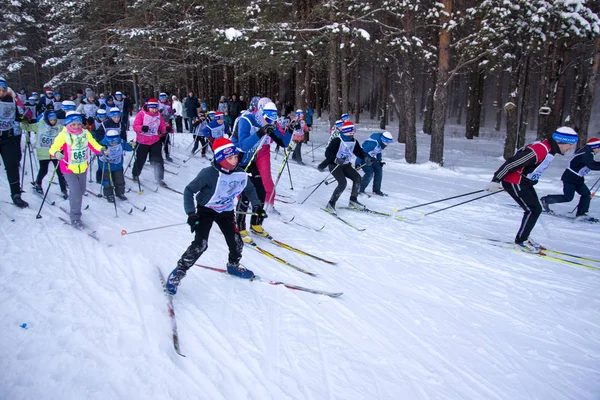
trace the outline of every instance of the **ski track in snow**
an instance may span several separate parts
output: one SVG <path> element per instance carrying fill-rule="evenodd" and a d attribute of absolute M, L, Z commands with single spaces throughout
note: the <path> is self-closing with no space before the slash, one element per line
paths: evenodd
<path fill-rule="evenodd" d="M 366 231 L 358 232 L 321 211 L 336 185 L 322 185 L 303 205 L 299 204 L 314 187 L 303 189 L 327 177 L 315 169 L 325 150 L 320 147 L 314 157 L 303 155 L 306 167 L 290 162 L 294 190 L 286 173 L 281 178 L 278 191 L 297 201 L 293 204 L 275 203 L 276 210 L 300 223 L 324 229 L 317 232 L 279 221 L 273 212 L 264 226 L 276 239 L 338 263 L 332 266 L 256 238 L 258 246 L 319 276 L 310 277 L 246 248 L 241 262 L 263 278 L 345 294 L 333 299 L 258 282 L 250 282 L 196 267 L 191 269 L 173 300 L 183 358 L 174 353 L 165 297 L 154 267 L 168 275 L 193 238 L 186 225 L 124 236 L 119 233 L 184 222 L 182 195 L 163 189 L 138 195 L 135 183 L 126 179 L 131 201 L 148 210 L 115 216 L 113 205 L 90 195 L 84 198 L 83 219 L 110 248 L 60 222 L 56 216 L 67 217 L 57 206 L 69 204 L 58 197 L 56 206 L 44 205 L 42 220 L 34 219 L 42 199 L 28 192 L 23 195 L 31 208 L 22 210 L 0 202 L 1 263 L 0 271 L 0 398 L 124 399 L 129 398 L 290 399 L 597 399 L 600 392 L 600 273 L 487 244 L 476 236 L 512 241 L 523 214 L 503 193 L 429 216 L 421 215 L 474 197 L 470 196 L 398 213 L 419 220 L 411 222 L 339 209 L 339 215 Z M 482 189 L 500 164 L 502 139 L 479 138 L 469 141 L 448 136 L 445 169 L 426 162 L 429 137 L 418 134 L 420 164 L 410 165 L 403 160 L 404 146 L 394 142 L 386 151 L 383 186 L 389 197 L 360 197 L 371 209 L 386 212 Z M 531 236 L 549 248 L 600 259 L 598 227 L 542 215 Z M 181 191 L 208 161 L 197 156 L 164 178 L 172 188 Z M 223 268 L 227 259 L 227 247 L 215 224 L 206 253 L 197 262 Z M 536 187 L 539 195 L 561 192 L 560 178 L 569 156 L 557 158 Z M 186 159 L 191 135 L 179 135 L 172 152 L 180 160 Z M 325 120 L 317 120 L 311 136 L 317 145 L 326 140 Z M 9 198 L 5 174 L 0 174 L 0 197 Z M 146 164 L 141 181 L 152 186 L 152 170 Z M 566 215 L 576 202 L 552 207 Z M 362 142 L 372 131 L 359 125 L 358 137 Z M 600 216 L 599 200 L 593 200 L 590 214 Z M 337 206 L 347 205 L 350 182 Z M 282 159 L 271 160 L 274 179 Z M 98 192 L 98 184 L 88 182 L 88 189 Z"/>

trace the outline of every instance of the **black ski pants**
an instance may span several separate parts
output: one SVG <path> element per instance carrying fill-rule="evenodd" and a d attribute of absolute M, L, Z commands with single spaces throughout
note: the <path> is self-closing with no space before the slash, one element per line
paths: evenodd
<path fill-rule="evenodd" d="M 110 177 L 108 170 L 104 170 L 104 178 L 102 183 L 103 187 L 103 193 L 105 197 L 113 195 L 119 196 L 123 196 L 125 192 L 125 185 L 124 174 L 123 169 L 113 170 L 111 166 Z M 110 183 L 112 179 L 112 184 Z"/>
<path fill-rule="evenodd" d="M 575 184 L 563 182 L 563 195 L 549 195 L 545 197 L 547 204 L 561 203 L 566 202 L 570 202 L 574 197 L 575 191 L 581 196 L 578 204 L 576 216 L 586 214 L 589 210 L 591 198 L 591 193 L 587 185 L 583 182 Z"/>
<path fill-rule="evenodd" d="M 43 178 L 47 175 L 49 167 L 51 161 L 56 169 L 56 173 L 58 177 L 61 192 L 65 192 L 67 188 L 66 182 L 64 177 L 59 167 L 57 167 L 59 161 L 55 159 L 51 159 L 47 160 L 39 160 L 39 171 L 36 179 L 36 183 L 40 185 L 42 184 Z"/>
<path fill-rule="evenodd" d="M 515 238 L 515 243 L 521 243 L 527 240 L 537 221 L 542 212 L 542 207 L 536 192 L 532 185 L 526 185 L 514 184 L 503 181 L 502 185 L 504 189 L 517 203 L 524 211 L 524 213 L 520 227 Z"/>
<path fill-rule="evenodd" d="M 135 176 L 139 176 L 149 155 L 150 161 L 153 165 L 155 169 L 155 180 L 162 180 L 164 176 L 164 161 L 162 157 L 162 143 L 160 140 L 151 145 L 142 144 L 138 144 L 136 152 L 136 157 L 132 173 Z"/>
<path fill-rule="evenodd" d="M 259 200 L 265 205 L 266 193 L 260 173 L 255 163 L 252 163 L 248 169 L 249 177 L 250 180 L 254 186 Z M 249 199 L 242 192 L 238 205 L 238 211 L 244 212 L 248 212 L 250 203 Z M 246 230 L 246 214 L 237 213 L 236 222 L 239 230 Z M 251 225 L 262 225 L 264 217 L 252 215 L 250 221 Z"/>
<path fill-rule="evenodd" d="M 9 183 L 11 195 L 19 194 L 21 193 L 19 169 L 19 164 L 21 157 L 21 149 L 20 147 L 21 135 L 16 136 L 0 137 L 0 152 L 6 171 L 7 178 Z"/>
<path fill-rule="evenodd" d="M 351 163 L 348 163 L 341 165 L 330 163 L 328 166 L 332 175 L 336 180 L 338 184 L 331 197 L 329 203 L 334 206 L 348 184 L 346 178 L 351 179 L 353 183 L 351 191 L 350 199 L 355 201 L 357 198 L 358 192 L 362 179 L 360 174 L 353 168 Z"/>

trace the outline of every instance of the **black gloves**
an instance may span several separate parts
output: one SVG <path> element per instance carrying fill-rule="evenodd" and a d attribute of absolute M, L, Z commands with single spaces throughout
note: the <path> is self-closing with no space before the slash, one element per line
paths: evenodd
<path fill-rule="evenodd" d="M 149 131 L 149 127 L 145 125 L 143 125 L 141 129 L 143 131 L 141 132 L 147 133 Z"/>
<path fill-rule="evenodd" d="M 94 118 L 90 117 L 88 117 L 86 121 L 87 125 L 94 125 Z"/>
<path fill-rule="evenodd" d="M 264 218 L 263 219 L 268 217 L 266 213 L 261 205 L 260 205 L 253 206 L 253 210 L 252 208 L 253 213 L 260 217 Z"/>
<path fill-rule="evenodd" d="M 387 164 L 385 162 L 381 161 L 379 163 L 381 167 L 385 166 Z"/>
<path fill-rule="evenodd" d="M 278 137 L 274 131 L 273 131 L 269 133 L 269 136 L 273 141 L 275 143 L 279 146 L 284 148 L 286 147 L 282 139 Z"/>
<path fill-rule="evenodd" d="M 335 161 L 336 164 L 338 165 L 342 165 L 347 161 L 343 158 L 336 158 Z"/>
<path fill-rule="evenodd" d="M 266 134 L 271 135 L 271 133 L 273 133 L 275 129 L 275 126 L 270 124 L 268 124 L 259 129 L 258 133 L 257 131 L 257 135 L 260 139 L 261 138 Z"/>
<path fill-rule="evenodd" d="M 189 213 L 188 215 L 187 224 L 190 225 L 190 229 L 193 234 L 196 229 L 197 229 L 199 222 L 201 219 L 199 215 L 195 213 Z"/>

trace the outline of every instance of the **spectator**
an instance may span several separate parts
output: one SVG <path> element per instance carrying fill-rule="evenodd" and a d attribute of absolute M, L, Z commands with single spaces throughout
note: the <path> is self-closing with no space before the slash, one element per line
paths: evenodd
<path fill-rule="evenodd" d="M 217 111 L 224 113 L 227 108 L 228 108 L 228 104 L 226 100 L 225 96 L 221 96 L 218 104 Z"/>
<path fill-rule="evenodd" d="M 242 108 L 242 102 L 237 99 L 237 94 L 233 93 L 230 102 L 229 100 L 228 111 L 230 116 L 232 120 L 235 120 L 241 113 L 245 108 Z"/>
<path fill-rule="evenodd" d="M 175 115 L 176 131 L 174 132 L 181 133 L 183 132 L 182 120 L 183 118 L 183 104 L 178 100 L 177 96 L 173 95 L 172 98 L 172 107 Z"/>
<path fill-rule="evenodd" d="M 185 117 L 188 122 L 186 123 L 192 130 L 194 120 L 197 119 L 199 111 L 200 105 L 199 101 L 194 95 L 192 91 L 190 91 L 187 96 L 184 103 L 184 107 L 186 108 L 186 112 Z"/>

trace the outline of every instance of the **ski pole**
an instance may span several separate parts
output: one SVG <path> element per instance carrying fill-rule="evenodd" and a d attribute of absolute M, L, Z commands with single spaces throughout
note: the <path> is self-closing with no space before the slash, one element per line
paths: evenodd
<path fill-rule="evenodd" d="M 88 183 L 92 183 L 93 182 L 92 178 L 93 162 L 97 157 L 98 156 L 94 156 L 90 161 L 89 166 L 89 176 Z"/>
<path fill-rule="evenodd" d="M 328 185 L 332 183 L 336 182 L 336 179 L 332 177 L 332 178 L 325 182 L 326 185 Z M 358 171 L 362 168 L 364 164 L 360 164 L 359 166 L 354 169 L 357 171 Z"/>
<path fill-rule="evenodd" d="M 198 150 L 185 160 L 183 160 L 183 163 L 186 163 L 198 154 L 198 153 L 203 151 L 204 149 L 210 142 L 207 140 L 200 149 L 201 150 Z"/>
<path fill-rule="evenodd" d="M 307 199 L 329 178 L 329 176 L 341 165 L 337 164 L 332 171 L 330 171 L 328 175 L 317 185 L 315 189 L 314 188 L 309 195 L 299 204 L 304 204 Z"/>
<path fill-rule="evenodd" d="M 453 199 L 462 197 L 473 194 L 480 193 L 484 191 L 483 189 L 471 192 L 442 199 L 409 207 L 404 208 L 399 210 L 396 210 L 399 212 L 412 209 L 419 207 L 428 205 Z"/>
<path fill-rule="evenodd" d="M 592 193 L 592 191 L 596 185 L 600 182 L 600 178 L 598 178 L 598 179 L 590 188 L 590 193 L 591 191 L 590 197 L 593 198 L 600 187 L 600 186 L 596 188 Z M 575 206 L 572 211 L 569 212 L 571 213 L 575 212 L 578 207 L 579 206 Z"/>
<path fill-rule="evenodd" d="M 102 167 L 101 180 L 99 184 L 99 191 L 97 196 L 100 197 L 104 196 L 103 195 L 103 190 L 104 176 L 104 172 L 105 170 L 103 165 Z M 100 160 L 98 160 L 98 166 L 100 166 Z"/>
<path fill-rule="evenodd" d="M 112 188 L 113 194 L 113 200 L 115 211 L 115 215 L 118 219 L 118 214 L 116 202 L 116 197 L 115 195 L 116 193 L 113 181 L 110 167 L 110 163 L 108 159 L 108 157 L 106 157 L 106 164 L 108 169 L 109 181 Z"/>
<path fill-rule="evenodd" d="M 32 160 L 33 156 L 33 150 L 29 141 L 28 142 L 28 149 L 29 153 L 30 165 L 32 176 L 32 183 L 34 183 L 35 178 L 33 162 Z"/>
<path fill-rule="evenodd" d="M 268 136 L 269 135 L 265 134 L 258 143 L 258 145 L 253 153 L 251 158 L 248 163 L 244 169 L 245 172 L 247 172 L 250 166 L 254 160 L 258 152 L 262 147 Z"/>
<path fill-rule="evenodd" d="M 60 162 L 58 162 L 55 167 L 54 169 L 51 177 L 45 194 L 44 195 L 43 200 L 36 216 L 36 220 L 42 218 L 41 211 L 45 203 L 46 198 L 51 186 L 53 180 L 57 170 L 60 164 Z"/>
<path fill-rule="evenodd" d="M 501 190 L 499 191 L 485 194 L 485 195 L 474 198 L 454 205 L 444 208 L 431 212 L 422 215 L 425 216 L 430 215 L 439 212 L 456 207 L 473 201 L 499 193 L 504 191 L 505 190 Z"/>
<path fill-rule="evenodd" d="M 186 222 L 182 222 L 184 223 L 180 223 L 162 226 L 151 228 L 144 229 L 135 231 L 129 232 L 123 229 L 121 232 L 122 237 L 123 236 L 138 233 L 150 231 L 167 228 L 177 226 L 184 225 L 188 223 Z"/>
<path fill-rule="evenodd" d="M 303 153 L 305 155 L 307 155 L 312 152 L 314 158 L 314 150 L 318 149 L 322 147 L 328 143 L 326 142 L 316 147 L 313 145 L 312 149 Z M 311 143 L 312 145 L 312 140 Z"/>
<path fill-rule="evenodd" d="M 27 152 L 25 150 L 24 155 L 22 160 L 23 164 L 22 169 L 21 184 L 21 188 L 23 188 L 25 172 L 26 160 L 27 156 Z M 28 143 L 28 138 L 26 138 L 26 147 Z M 26 149 L 27 148 L 23 149 L 26 150 Z M 20 149 L 20 144 L 19 147 Z M 28 136 L 28 133 L 27 134 Z"/>
<path fill-rule="evenodd" d="M 139 142 L 138 144 L 137 141 L 133 152 L 129 162 L 125 170 L 124 171 L 124 175 L 130 167 L 133 160 L 136 156 L 137 154 L 137 150 L 139 146 Z"/>
<path fill-rule="evenodd" d="M 291 173 L 289 166 L 289 163 L 286 163 L 287 168 L 290 182 L 290 190 L 294 190 L 293 185 L 293 183 Z"/>

